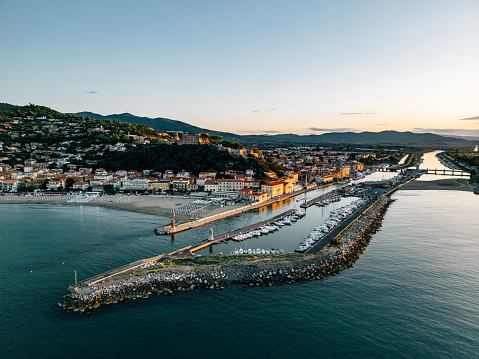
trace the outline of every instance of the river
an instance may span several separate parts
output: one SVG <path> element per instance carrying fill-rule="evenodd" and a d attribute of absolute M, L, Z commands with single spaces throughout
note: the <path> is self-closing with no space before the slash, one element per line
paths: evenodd
<path fill-rule="evenodd" d="M 370 244 L 353 267 L 325 280 L 268 287 L 229 287 L 222 290 L 198 290 L 171 296 L 157 296 L 108 306 L 97 311 L 83 314 L 67 312 L 57 308 L 56 303 L 66 292 L 77 270 L 79 280 L 123 264 L 195 243 L 208 236 L 209 226 L 178 234 L 174 239 L 155 236 L 152 229 L 169 222 L 167 218 L 93 207 L 17 204 L 0 205 L 0 358 L 105 357 L 123 358 L 145 356 L 175 358 L 195 357 L 236 358 L 252 357 L 411 358 L 423 357 L 446 358 L 474 358 L 479 356 L 479 261 L 478 221 L 479 197 L 468 192 L 442 191 L 398 191 L 392 196 L 396 200 L 389 208 L 380 231 L 374 235 Z M 327 218 L 329 209 L 311 207 L 304 218 L 292 226 L 246 244 L 251 247 L 292 249 L 313 226 Z M 215 234 L 263 219 L 299 205 L 297 200 L 282 203 L 282 208 L 244 215 L 213 224 Z M 215 252 L 232 250 L 233 244 L 215 246 Z M 346 199 L 333 205 L 341 205 L 352 199 Z"/>

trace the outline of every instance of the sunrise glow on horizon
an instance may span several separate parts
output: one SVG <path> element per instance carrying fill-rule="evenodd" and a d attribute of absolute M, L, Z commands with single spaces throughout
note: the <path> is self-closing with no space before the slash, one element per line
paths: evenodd
<path fill-rule="evenodd" d="M 0 59 L 0 101 L 17 105 L 32 103 L 65 112 L 89 111 L 105 115 L 128 112 L 138 116 L 171 118 L 204 128 L 241 134 L 262 133 L 318 134 L 337 131 L 377 131 L 391 130 L 479 136 L 479 111 L 477 97 L 479 90 L 479 41 L 479 1 L 265 1 L 66 1 L 6 1 L 2 2 L 0 14 L 2 55 Z"/>

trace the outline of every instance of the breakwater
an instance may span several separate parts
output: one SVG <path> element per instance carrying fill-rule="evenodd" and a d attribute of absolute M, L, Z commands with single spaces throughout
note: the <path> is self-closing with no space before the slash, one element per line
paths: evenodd
<path fill-rule="evenodd" d="M 104 283 L 97 283 L 84 292 L 71 288 L 70 292 L 59 301 L 58 305 L 62 308 L 75 311 L 93 310 L 103 305 L 139 298 L 145 298 L 152 294 L 168 294 L 200 288 L 205 289 L 220 289 L 228 285 L 249 285 L 261 286 L 321 279 L 338 273 L 343 269 L 351 267 L 361 254 L 380 225 L 383 217 L 391 201 L 390 197 L 382 197 L 364 213 L 362 217 L 341 234 L 334 239 L 334 245 L 326 251 L 312 255 L 287 254 L 283 255 L 262 255 L 242 256 L 228 255 L 206 256 L 180 260 L 173 257 L 165 257 L 154 263 L 145 264 L 145 266 L 121 277 Z"/>

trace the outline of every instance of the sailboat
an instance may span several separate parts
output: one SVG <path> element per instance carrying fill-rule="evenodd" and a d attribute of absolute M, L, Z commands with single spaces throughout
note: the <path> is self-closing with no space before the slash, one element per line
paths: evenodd
<path fill-rule="evenodd" d="M 479 147 L 477 144 L 474 149 L 474 152 L 478 152 L 479 151 Z"/>

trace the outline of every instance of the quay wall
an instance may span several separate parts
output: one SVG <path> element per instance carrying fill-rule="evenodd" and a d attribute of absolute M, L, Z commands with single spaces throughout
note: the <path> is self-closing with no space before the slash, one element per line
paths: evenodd
<path fill-rule="evenodd" d="M 159 294 L 170 294 L 175 292 L 188 291 L 196 288 L 209 289 L 220 289 L 228 285 L 248 285 L 262 286 L 322 279 L 329 275 L 335 275 L 345 268 L 351 267 L 365 249 L 373 235 L 380 226 L 383 217 L 391 201 L 387 195 L 380 199 L 364 213 L 360 220 L 356 222 L 338 239 L 339 243 L 332 252 L 309 255 L 292 254 L 269 256 L 206 256 L 205 260 L 215 261 L 220 264 L 208 264 L 196 265 L 190 259 L 175 263 L 181 264 L 151 271 L 147 268 L 144 274 L 126 279 L 114 281 L 106 284 L 98 283 L 90 287 L 90 292 L 83 294 L 79 291 L 71 291 L 58 302 L 59 307 L 69 310 L 82 312 L 95 309 L 101 306 L 126 300 L 132 300 L 138 298 L 145 298 L 154 293 Z M 157 265 L 163 264 L 163 257 Z"/>

